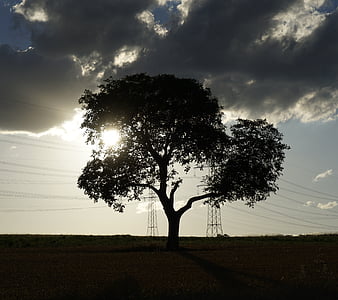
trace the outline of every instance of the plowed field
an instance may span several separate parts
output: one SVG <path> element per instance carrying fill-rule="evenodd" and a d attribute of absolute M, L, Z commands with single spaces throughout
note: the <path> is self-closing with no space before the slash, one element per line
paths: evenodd
<path fill-rule="evenodd" d="M 223 242 L 201 242 L 197 239 L 192 242 L 183 242 L 184 250 L 176 252 L 167 252 L 156 243 L 146 247 L 143 241 L 138 247 L 137 241 L 131 245 L 127 243 L 93 245 L 82 243 L 73 246 L 59 244 L 54 247 L 46 245 L 7 246 L 0 247 L 0 300 L 81 299 L 236 299 L 338 299 L 338 248 L 337 237 L 331 241 L 297 241 L 285 239 L 277 240 L 234 240 L 230 238 Z"/>

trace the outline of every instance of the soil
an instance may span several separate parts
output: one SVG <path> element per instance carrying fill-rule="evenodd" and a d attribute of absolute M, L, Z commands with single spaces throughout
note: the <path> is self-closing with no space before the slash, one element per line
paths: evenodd
<path fill-rule="evenodd" d="M 0 300 L 10 300 L 103 299 L 305 299 L 338 299 L 338 244 L 325 242 L 298 242 L 286 241 L 270 242 L 266 241 L 248 242 L 229 242 L 225 243 L 207 244 L 189 244 L 181 251 L 169 252 L 157 247 L 115 247 L 114 245 L 88 246 L 29 247 L 23 248 L 0 247 Z"/>

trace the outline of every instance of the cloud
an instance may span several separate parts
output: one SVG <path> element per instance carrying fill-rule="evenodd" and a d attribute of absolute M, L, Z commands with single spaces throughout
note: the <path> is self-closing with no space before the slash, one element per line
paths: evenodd
<path fill-rule="evenodd" d="M 123 46 L 134 46 L 141 43 L 144 36 L 145 26 L 136 17 L 137 14 L 147 9 L 150 5 L 154 4 L 154 0 L 139 0 L 141 1 L 127 0 L 122 1 L 116 0 L 98 0 L 94 3 L 90 0 L 82 0 L 80 3 L 76 1 L 60 0 L 56 2 L 52 0 L 27 0 L 20 4 L 20 12 L 29 23 L 32 33 L 32 44 L 42 53 L 50 55 L 67 55 L 72 54 L 80 57 L 89 55 L 95 51 L 104 56 L 109 56 L 119 49 Z M 39 24 L 35 24 L 30 20 L 29 16 L 41 11 L 46 15 L 45 22 Z"/>
<path fill-rule="evenodd" d="M 298 41 L 312 34 L 312 32 L 318 28 L 322 23 L 325 19 L 325 13 L 321 13 L 319 9 L 325 2 L 325 0 L 304 0 L 304 2 L 296 1 L 287 11 L 283 11 L 273 17 L 276 25 L 271 28 L 270 33 L 271 37 L 281 40 L 286 37 L 291 37 Z"/>
<path fill-rule="evenodd" d="M 311 207 L 315 206 L 316 203 L 312 201 L 308 201 L 303 205 L 306 206 Z"/>
<path fill-rule="evenodd" d="M 137 204 L 136 211 L 137 214 L 148 213 L 149 209 L 149 202 L 141 202 Z M 157 211 L 161 210 L 161 205 L 159 203 L 155 203 L 155 210 Z"/>
<path fill-rule="evenodd" d="M 146 72 L 151 74 L 168 73 L 197 78 L 206 84 L 220 100 L 229 118 L 234 116 L 252 118 L 265 117 L 274 122 L 284 121 L 293 118 L 306 122 L 334 120 L 337 116 L 338 102 L 338 38 L 336 34 L 338 27 L 338 11 L 331 1 L 297 0 L 261 1 L 243 0 L 239 1 L 187 0 L 177 1 L 155 0 L 96 0 L 71 1 L 65 0 L 25 0 L 13 8 L 11 16 L 16 29 L 25 33 L 25 40 L 30 37 L 30 48 L 18 50 L 6 38 L 7 45 L 0 43 L 0 75 L 3 79 L 0 83 L 0 129 L 37 131 L 44 131 L 70 118 L 80 96 L 85 88 L 93 89 L 105 78 L 111 75 L 117 77 L 136 72 Z M 165 24 L 161 22 L 161 14 L 166 16 Z"/>
<path fill-rule="evenodd" d="M 157 22 L 156 23 L 154 15 L 151 11 L 147 10 L 146 10 L 141 13 L 138 14 L 137 17 L 140 21 L 146 24 L 148 28 L 154 30 L 159 36 L 163 36 L 167 35 L 168 31 L 166 28 Z"/>
<path fill-rule="evenodd" d="M 333 170 L 331 169 L 327 170 L 326 171 L 319 174 L 315 176 L 316 177 L 312 180 L 315 182 L 317 182 L 332 175 L 333 174 Z"/>
<path fill-rule="evenodd" d="M 0 45 L 0 89 L 1 93 L 0 102 L 0 130 L 24 130 L 36 132 L 45 130 L 71 117 L 73 109 L 78 105 L 77 100 L 86 86 L 95 86 L 86 78 L 78 78 L 79 68 L 70 58 L 48 58 L 40 55 L 33 49 L 27 50 L 26 52 L 16 51 L 7 45 Z"/>
<path fill-rule="evenodd" d="M 17 13 L 22 15 L 28 20 L 31 22 L 47 22 L 48 20 L 48 16 L 43 6 L 39 5 L 38 4 L 34 5 L 26 7 L 26 0 L 25 0 L 20 3 L 16 5 L 13 6 L 13 10 Z"/>
<path fill-rule="evenodd" d="M 333 119 L 338 105 L 336 76 L 337 72 L 335 67 L 338 60 L 333 51 L 338 45 L 338 40 L 333 30 L 338 27 L 338 12 L 321 13 L 318 7 L 304 9 L 303 1 L 230 1 L 201 1 L 194 1 L 185 22 L 169 33 L 167 37 L 155 44 L 155 49 L 150 55 L 142 57 L 133 67 L 139 70 L 148 70 L 152 73 L 164 72 L 197 77 L 208 82 L 208 86 L 221 101 L 227 111 L 240 111 L 252 118 L 267 117 L 275 121 L 283 121 L 292 118 L 297 118 L 304 122 Z M 282 14 L 290 16 L 282 35 L 275 35 L 282 21 Z M 316 19 L 309 25 L 300 21 L 314 19 L 314 14 Z M 292 29 L 296 20 L 298 22 L 296 34 Z M 303 23 L 302 29 L 298 23 Z M 302 19 L 298 19 L 301 12 Z"/>
<path fill-rule="evenodd" d="M 320 203 L 316 206 L 319 208 L 325 210 L 331 209 L 337 206 L 338 206 L 338 202 L 336 201 L 331 201 L 333 202 L 329 202 L 325 204 Z"/>
<path fill-rule="evenodd" d="M 13 7 L 12 14 L 12 24 L 24 31 L 30 31 L 31 41 L 31 46 L 23 50 L 18 50 L 8 44 L 0 44 L 0 89 L 1 93 L 0 102 L 0 130 L 24 130 L 38 133 L 49 129 L 72 117 L 73 109 L 78 106 L 78 101 L 85 88 L 95 89 L 101 79 L 113 73 L 115 68 L 127 65 L 138 57 L 143 38 L 147 36 L 151 37 L 156 34 L 147 29 L 145 25 L 136 18 L 136 14 L 148 8 L 154 2 L 150 0 L 136 1 L 127 0 L 123 1 L 98 0 L 94 3 L 89 0 L 79 2 L 62 0 L 58 1 L 26 0 Z"/>

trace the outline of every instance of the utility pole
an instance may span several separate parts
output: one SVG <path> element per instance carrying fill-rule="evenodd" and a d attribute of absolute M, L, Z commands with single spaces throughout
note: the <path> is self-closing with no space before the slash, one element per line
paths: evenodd
<path fill-rule="evenodd" d="M 149 190 L 148 201 L 148 221 L 147 232 L 147 236 L 157 236 L 159 235 L 158 231 L 157 222 L 156 203 L 156 197 L 155 193 L 151 190 Z"/>

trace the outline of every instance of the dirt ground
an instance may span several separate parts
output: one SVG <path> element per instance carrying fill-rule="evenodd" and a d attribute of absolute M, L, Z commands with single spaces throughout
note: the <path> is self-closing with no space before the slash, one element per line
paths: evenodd
<path fill-rule="evenodd" d="M 338 243 L 296 243 L 284 241 L 273 243 L 266 242 L 248 243 L 229 243 L 206 247 L 196 247 L 196 244 L 178 252 L 169 252 L 156 248 L 126 248 L 107 246 L 52 247 L 0 248 L 0 300 L 19 300 L 112 299 L 312 299 L 338 299 Z"/>

